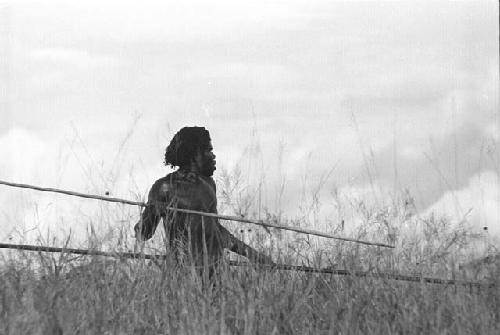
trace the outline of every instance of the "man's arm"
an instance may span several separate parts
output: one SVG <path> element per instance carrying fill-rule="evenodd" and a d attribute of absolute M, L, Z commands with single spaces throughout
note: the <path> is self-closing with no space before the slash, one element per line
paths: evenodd
<path fill-rule="evenodd" d="M 246 257 L 250 260 L 258 263 L 269 264 L 275 264 L 270 257 L 256 250 L 237 238 L 226 229 L 226 228 L 219 224 L 220 230 L 224 243 L 224 247 L 231 251 Z"/>
<path fill-rule="evenodd" d="M 141 217 L 134 227 L 135 235 L 136 239 L 140 241 L 144 241 L 152 238 L 160 220 L 162 215 L 160 209 L 158 205 L 158 183 L 156 182 L 152 187 L 148 195 L 148 201 L 146 206 L 144 210 L 141 215 Z"/>

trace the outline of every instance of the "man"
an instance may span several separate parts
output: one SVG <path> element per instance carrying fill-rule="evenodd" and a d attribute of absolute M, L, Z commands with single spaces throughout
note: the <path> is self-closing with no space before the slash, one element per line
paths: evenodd
<path fill-rule="evenodd" d="M 153 235 L 160 220 L 162 218 L 170 250 L 175 253 L 177 261 L 187 261 L 198 267 L 208 267 L 211 274 L 223 258 L 223 249 L 228 249 L 257 262 L 272 264 L 271 258 L 257 251 L 238 239 L 219 223 L 217 218 L 179 212 L 166 207 L 193 210 L 212 213 L 217 213 L 216 185 L 212 177 L 216 167 L 215 157 L 208 130 L 202 127 L 184 127 L 174 136 L 165 152 L 165 164 L 174 167 L 179 167 L 178 170 L 156 181 L 153 185 L 149 193 L 147 205 L 142 214 L 141 219 L 134 227 L 136 238 L 140 241 L 150 239 Z"/>

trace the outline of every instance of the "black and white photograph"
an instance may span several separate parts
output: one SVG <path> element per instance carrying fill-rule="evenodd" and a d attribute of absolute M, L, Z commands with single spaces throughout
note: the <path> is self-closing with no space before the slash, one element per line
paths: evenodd
<path fill-rule="evenodd" d="M 499 1 L 487 0 L 363 0 L 227 0 L 143 1 L 0 0 L 0 334 L 66 335 L 71 334 L 248 334 L 500 334 L 500 31 Z"/>

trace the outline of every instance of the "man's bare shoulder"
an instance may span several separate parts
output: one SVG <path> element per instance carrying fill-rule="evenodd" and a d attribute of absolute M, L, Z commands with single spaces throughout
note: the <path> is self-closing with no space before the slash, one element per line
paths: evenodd
<path fill-rule="evenodd" d="M 151 193 L 157 196 L 166 195 L 172 187 L 172 184 L 175 177 L 172 172 L 169 174 L 160 178 L 154 182 L 151 188 Z"/>
<path fill-rule="evenodd" d="M 199 181 L 200 176 L 194 173 L 177 170 L 177 171 L 170 173 L 164 177 L 160 178 L 153 183 L 151 190 L 156 193 L 164 193 L 168 191 L 173 189 L 182 188 L 186 186 L 191 185 L 195 186 Z"/>
<path fill-rule="evenodd" d="M 152 188 L 157 188 L 161 186 L 162 184 L 167 183 L 171 183 L 172 175 L 173 174 L 169 174 L 165 176 L 158 179 L 153 183 Z"/>
<path fill-rule="evenodd" d="M 161 197 L 163 196 L 167 196 L 168 193 L 172 193 L 176 194 L 180 191 L 187 189 L 190 189 L 198 187 L 204 187 L 209 186 L 214 192 L 216 188 L 215 180 L 211 177 L 207 177 L 198 175 L 199 174 L 188 173 L 178 170 L 163 177 L 156 180 L 153 184 L 151 188 L 151 192 L 157 196 Z"/>

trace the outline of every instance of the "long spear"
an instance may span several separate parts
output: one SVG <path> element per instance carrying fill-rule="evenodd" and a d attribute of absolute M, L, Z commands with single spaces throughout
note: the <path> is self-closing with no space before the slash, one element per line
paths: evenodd
<path fill-rule="evenodd" d="M 396 248 L 392 245 L 376 242 L 372 242 L 345 237 L 341 237 L 315 230 L 288 226 L 274 223 L 265 222 L 261 220 L 252 220 L 234 216 L 222 215 L 217 214 L 166 206 L 166 209 L 173 210 L 190 214 L 194 214 L 226 220 L 235 221 L 254 224 L 257 225 L 300 233 L 318 236 L 344 241 L 389 248 Z M 73 196 L 85 198 L 101 200 L 110 202 L 121 203 L 131 205 L 135 205 L 143 207 L 147 206 L 147 203 L 112 197 L 88 194 L 65 190 L 54 188 L 41 187 L 32 185 L 9 182 L 0 180 L 0 184 L 12 187 L 32 189 L 37 191 L 58 193 Z"/>
<path fill-rule="evenodd" d="M 340 269 L 322 268 L 324 269 L 305 266 L 278 264 L 271 265 L 259 264 L 260 267 L 264 267 L 272 269 L 307 272 L 310 273 L 320 273 L 336 275 L 362 277 L 366 277 L 382 279 L 389 279 L 401 281 L 418 282 L 436 284 L 473 286 L 477 287 L 486 286 L 494 286 L 494 283 L 486 283 L 466 281 L 435 278 L 431 277 L 411 276 L 399 274 L 387 273 L 379 273 Z M 161 255 L 126 252 L 108 252 L 96 250 L 54 247 L 19 244 L 14 244 L 0 243 L 0 249 L 10 249 L 31 251 L 55 253 L 67 253 L 85 255 L 93 255 L 118 258 L 143 259 L 154 259 L 158 260 L 165 259 L 167 255 Z M 229 261 L 229 265 L 234 266 L 247 266 L 252 263 L 245 262 Z"/>

